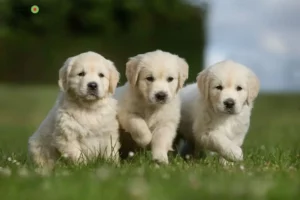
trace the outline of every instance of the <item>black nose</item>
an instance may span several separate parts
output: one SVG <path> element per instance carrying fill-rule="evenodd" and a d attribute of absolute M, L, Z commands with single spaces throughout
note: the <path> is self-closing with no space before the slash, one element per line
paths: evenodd
<path fill-rule="evenodd" d="M 89 82 L 91 83 L 87 83 L 89 84 L 87 85 L 89 89 L 93 90 L 97 89 L 98 86 L 96 82 Z"/>
<path fill-rule="evenodd" d="M 160 101 L 164 101 L 167 97 L 167 94 L 164 92 L 159 92 L 155 94 L 156 99 Z"/>
<path fill-rule="evenodd" d="M 235 104 L 235 101 L 231 98 L 226 99 L 224 102 L 223 102 L 227 109 L 228 108 L 233 108 Z"/>

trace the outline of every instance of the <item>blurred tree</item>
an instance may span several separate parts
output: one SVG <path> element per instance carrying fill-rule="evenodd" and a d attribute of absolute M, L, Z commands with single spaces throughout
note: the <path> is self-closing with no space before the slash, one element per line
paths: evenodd
<path fill-rule="evenodd" d="M 67 57 L 89 50 L 95 51 L 114 61 L 122 75 L 122 80 L 125 81 L 124 68 L 127 58 L 140 53 L 160 49 L 177 54 L 186 59 L 190 65 L 190 80 L 194 80 L 203 63 L 203 51 L 205 43 L 205 28 L 206 4 L 196 7 L 182 0 L 79 0 L 75 1 L 67 0 L 1 0 L 0 5 L 0 66 L 4 73 L 0 73 L 0 80 L 4 82 L 27 83 L 54 83 L 57 78 L 58 70 Z M 32 5 L 38 5 L 40 9 L 39 14 L 32 14 L 30 10 Z"/>

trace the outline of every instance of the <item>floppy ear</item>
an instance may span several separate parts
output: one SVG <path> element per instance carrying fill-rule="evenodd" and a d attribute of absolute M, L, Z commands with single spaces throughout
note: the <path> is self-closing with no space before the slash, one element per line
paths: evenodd
<path fill-rule="evenodd" d="M 110 71 L 109 80 L 109 93 L 114 94 L 116 88 L 120 78 L 120 74 L 117 70 L 114 64 L 114 63 L 109 60 L 107 60 L 108 64 L 110 65 L 109 67 Z"/>
<path fill-rule="evenodd" d="M 177 91 L 181 88 L 183 87 L 184 83 L 187 79 L 189 74 L 189 67 L 187 62 L 182 58 L 178 57 L 179 73 L 179 77 Z"/>
<path fill-rule="evenodd" d="M 135 86 L 138 79 L 139 71 L 140 73 L 140 68 L 139 63 L 142 56 L 143 55 L 137 55 L 137 56 L 129 58 L 128 62 L 126 64 L 126 77 L 129 82 L 132 86 Z"/>
<path fill-rule="evenodd" d="M 260 87 L 260 82 L 258 78 L 253 72 L 249 70 L 248 81 L 248 95 L 247 102 L 248 104 L 253 102 L 256 98 L 258 95 Z"/>
<path fill-rule="evenodd" d="M 66 60 L 61 68 L 60 67 L 59 73 L 59 77 L 58 84 L 62 92 L 63 91 L 67 91 L 68 83 L 68 76 L 71 70 L 71 67 L 73 64 L 76 56 L 72 57 L 71 57 Z"/>
<path fill-rule="evenodd" d="M 208 100 L 209 96 L 210 79 L 210 74 L 209 70 L 205 69 L 203 71 L 199 73 L 196 79 L 197 80 L 197 84 L 201 94 L 204 98 L 206 100 Z"/>

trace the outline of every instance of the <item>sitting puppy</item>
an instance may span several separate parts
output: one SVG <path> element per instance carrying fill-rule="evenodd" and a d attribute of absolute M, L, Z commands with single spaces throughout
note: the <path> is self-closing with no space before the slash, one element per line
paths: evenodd
<path fill-rule="evenodd" d="M 242 65 L 232 61 L 222 61 L 204 70 L 197 76 L 197 83 L 189 85 L 182 89 L 180 93 L 182 105 L 180 126 L 179 131 L 181 135 L 185 138 L 187 142 L 185 148 L 185 152 L 181 153 L 194 155 L 199 153 L 204 149 L 212 151 L 217 153 L 221 156 L 220 161 L 225 164 L 229 161 L 239 161 L 243 160 L 243 153 L 241 147 L 248 130 L 250 123 L 250 118 L 253 102 L 257 96 L 259 91 L 259 81 L 255 74 L 249 69 Z"/>
<path fill-rule="evenodd" d="M 111 98 L 119 80 L 119 74 L 113 63 L 95 52 L 86 52 L 70 58 L 68 58 L 59 72 L 59 85 L 62 91 L 60 92 L 55 105 L 49 113 L 38 129 L 29 139 L 29 154 L 34 163 L 42 167 L 47 167 L 52 168 L 56 160 L 62 156 L 77 164 L 81 162 L 85 163 L 90 159 L 101 157 L 105 159 L 111 159 L 118 162 L 119 139 L 119 135 L 118 131 L 119 127 L 116 116 L 117 106 L 117 101 Z"/>
<path fill-rule="evenodd" d="M 124 86 L 117 88 L 115 96 L 118 100 L 118 117 L 122 132 L 120 133 L 121 147 L 120 153 L 123 158 L 127 156 L 129 151 L 133 151 L 139 148 L 151 147 L 153 159 L 159 163 L 168 164 L 168 151 L 172 149 L 172 144 L 175 137 L 180 118 L 180 100 L 178 92 L 188 77 L 188 65 L 184 59 L 170 53 L 157 50 L 130 58 L 126 65 L 126 75 L 128 82 Z"/>

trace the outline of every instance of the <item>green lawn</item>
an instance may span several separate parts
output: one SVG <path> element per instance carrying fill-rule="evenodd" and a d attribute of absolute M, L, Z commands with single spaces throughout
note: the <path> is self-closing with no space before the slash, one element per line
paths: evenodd
<path fill-rule="evenodd" d="M 118 167 L 99 161 L 88 166 L 74 167 L 67 166 L 62 164 L 51 174 L 36 172 L 30 164 L 26 162 L 27 146 L 27 139 L 35 130 L 53 104 L 58 91 L 56 87 L 45 86 L 39 87 L 5 86 L 1 85 L 0 91 L 0 200 L 12 200 L 16 199 L 29 200 L 52 199 L 65 200 L 76 199 L 80 200 L 99 199 L 110 199 L 159 200 L 168 199 L 172 200 L 211 199 L 300 199 L 300 95 L 260 95 L 256 102 L 252 117 L 252 124 L 244 146 L 245 161 L 232 167 L 222 168 L 213 157 L 203 161 L 196 161 L 187 163 L 178 158 L 171 158 L 170 166 L 158 167 L 151 163 L 148 154 L 137 156 Z"/>

